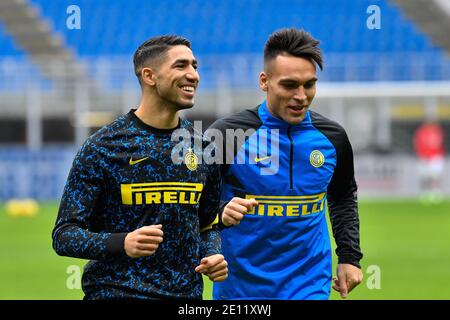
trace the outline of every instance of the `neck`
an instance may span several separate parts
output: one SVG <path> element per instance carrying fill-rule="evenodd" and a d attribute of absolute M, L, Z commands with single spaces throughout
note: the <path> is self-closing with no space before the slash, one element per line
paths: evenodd
<path fill-rule="evenodd" d="M 178 124 L 179 120 L 179 112 L 169 105 L 160 99 L 153 99 L 149 96 L 143 95 L 139 106 L 135 113 L 138 118 L 146 124 L 152 127 L 159 129 L 171 129 L 175 128 Z"/>

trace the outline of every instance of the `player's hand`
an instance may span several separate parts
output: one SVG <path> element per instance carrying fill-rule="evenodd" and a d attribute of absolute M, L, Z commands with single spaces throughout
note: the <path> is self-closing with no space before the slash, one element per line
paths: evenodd
<path fill-rule="evenodd" d="M 228 267 L 227 269 L 228 264 L 224 258 L 224 256 L 220 254 L 215 254 L 202 259 L 200 264 L 195 269 L 195 271 L 203 274 L 207 275 L 210 280 L 216 282 L 221 282 L 225 280 L 228 276 Z"/>
<path fill-rule="evenodd" d="M 244 214 L 252 210 L 254 206 L 258 206 L 258 202 L 254 199 L 245 199 L 237 197 L 234 197 L 225 207 L 222 214 L 222 223 L 226 226 L 236 225 L 240 223 L 244 216 Z"/>
<path fill-rule="evenodd" d="M 340 293 L 341 297 L 345 299 L 350 292 L 360 283 L 361 283 L 363 279 L 363 275 L 360 269 L 350 264 L 338 264 L 337 269 L 337 277 L 333 277 L 334 284 L 332 288 Z"/>
<path fill-rule="evenodd" d="M 124 246 L 126 254 L 132 258 L 136 258 L 145 256 L 149 256 L 155 253 L 159 245 L 163 241 L 163 237 L 162 224 L 155 225 L 145 226 L 127 234 L 126 238 L 125 236 Z"/>

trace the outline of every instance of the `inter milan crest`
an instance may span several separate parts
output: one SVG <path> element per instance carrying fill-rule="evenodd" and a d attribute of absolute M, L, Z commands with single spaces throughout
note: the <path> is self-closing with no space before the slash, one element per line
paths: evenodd
<path fill-rule="evenodd" d="M 324 155 L 319 151 L 317 150 L 315 150 L 311 152 L 310 157 L 310 161 L 311 165 L 317 168 L 321 167 L 323 165 L 325 158 L 324 160 Z"/>
<path fill-rule="evenodd" d="M 186 165 L 189 170 L 194 171 L 197 169 L 198 165 L 198 159 L 197 155 L 193 152 L 191 148 L 190 147 L 184 158 L 185 161 L 184 161 Z"/>

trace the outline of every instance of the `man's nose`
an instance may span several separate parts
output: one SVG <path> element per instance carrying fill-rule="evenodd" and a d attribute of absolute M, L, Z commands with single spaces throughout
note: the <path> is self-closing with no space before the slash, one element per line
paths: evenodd
<path fill-rule="evenodd" d="M 298 90 L 297 90 L 295 95 L 294 98 L 296 100 L 303 101 L 307 99 L 307 97 L 305 93 L 305 91 L 303 87 L 304 86 L 300 86 Z"/>
<path fill-rule="evenodd" d="M 186 74 L 186 79 L 192 82 L 199 82 L 200 78 L 200 77 L 197 70 L 192 67 L 191 67 Z"/>

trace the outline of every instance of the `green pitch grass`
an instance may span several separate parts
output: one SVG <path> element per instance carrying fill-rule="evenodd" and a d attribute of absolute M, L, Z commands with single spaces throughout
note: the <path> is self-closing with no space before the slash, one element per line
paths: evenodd
<path fill-rule="evenodd" d="M 348 299 L 450 299 L 450 200 L 438 205 L 427 206 L 415 201 L 402 201 L 364 201 L 360 203 L 361 243 L 364 255 L 363 263 L 364 282 L 350 294 Z M 56 256 L 51 247 L 51 232 L 56 216 L 57 208 L 56 204 L 43 204 L 36 217 L 12 217 L 7 215 L 2 204 L 0 207 L 0 299 L 81 299 L 83 295 L 81 290 L 77 288 L 81 269 L 86 261 Z M 211 299 L 211 282 L 205 281 L 204 298 Z M 379 284 L 373 270 L 380 270 Z M 331 299 L 341 299 L 333 291 Z"/>

